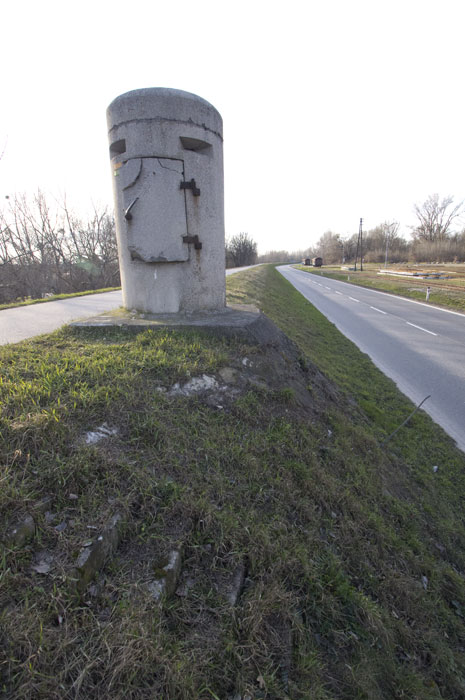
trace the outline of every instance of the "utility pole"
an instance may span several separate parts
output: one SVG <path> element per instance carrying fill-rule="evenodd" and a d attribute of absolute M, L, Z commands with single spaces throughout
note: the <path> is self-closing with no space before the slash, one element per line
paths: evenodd
<path fill-rule="evenodd" d="M 362 240 L 363 242 L 362 235 L 362 230 L 363 220 L 361 217 L 360 219 L 359 233 L 360 243 L 360 270 L 363 271 L 363 249 Z"/>
<path fill-rule="evenodd" d="M 364 219 L 360 218 L 359 232 L 358 235 L 356 252 L 354 269 L 356 272 L 357 268 L 357 264 L 358 252 L 360 248 L 360 270 L 363 271 L 363 260 L 362 237 L 362 228 L 363 220 Z"/>

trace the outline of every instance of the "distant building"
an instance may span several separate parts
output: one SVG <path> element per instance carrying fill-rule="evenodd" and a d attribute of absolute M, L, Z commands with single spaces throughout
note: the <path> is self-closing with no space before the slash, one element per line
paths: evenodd
<path fill-rule="evenodd" d="M 313 266 L 317 267 L 321 267 L 323 265 L 323 261 L 321 257 L 314 257 L 312 261 Z"/>

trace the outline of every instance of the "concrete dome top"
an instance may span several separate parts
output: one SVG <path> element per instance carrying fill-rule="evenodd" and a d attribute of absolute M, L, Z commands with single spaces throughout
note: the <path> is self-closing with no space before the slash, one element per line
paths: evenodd
<path fill-rule="evenodd" d="M 107 108 L 107 122 L 109 131 L 121 124 L 138 120 L 176 121 L 203 127 L 215 133 L 222 138 L 222 119 L 220 114 L 209 102 L 197 95 L 181 90 L 167 88 L 153 87 L 133 90 L 116 97 Z"/>

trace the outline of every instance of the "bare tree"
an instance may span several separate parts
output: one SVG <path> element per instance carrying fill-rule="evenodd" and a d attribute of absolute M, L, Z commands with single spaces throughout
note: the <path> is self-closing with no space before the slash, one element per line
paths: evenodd
<path fill-rule="evenodd" d="M 288 262 L 299 261 L 305 256 L 303 251 L 295 251 L 289 252 L 285 250 L 271 250 L 262 254 L 257 257 L 257 262 L 262 263 L 274 263 L 281 262 L 286 263 Z"/>
<path fill-rule="evenodd" d="M 453 223 L 463 212 L 463 201 L 453 207 L 453 196 L 444 197 L 441 201 L 438 194 L 434 194 L 429 196 L 425 202 L 421 205 L 414 204 L 414 210 L 420 224 L 413 228 L 412 235 L 416 238 L 427 241 L 438 241 L 446 239 L 452 232 L 451 228 Z"/>
<path fill-rule="evenodd" d="M 381 226 L 384 236 L 385 240 L 391 243 L 397 236 L 399 229 L 400 223 L 396 221 L 389 222 L 385 221 Z"/>
<path fill-rule="evenodd" d="M 257 243 L 246 233 L 239 233 L 231 238 L 226 245 L 226 263 L 227 267 L 238 267 L 255 264 L 257 257 Z"/>
<path fill-rule="evenodd" d="M 389 246 L 393 243 L 397 236 L 400 224 L 400 223 L 395 221 L 389 222 L 385 221 L 382 225 L 383 234 L 384 234 L 386 248 L 385 249 L 385 267 L 388 263 L 388 252 Z"/>
<path fill-rule="evenodd" d="M 73 262 L 73 267 L 75 274 L 79 271 L 81 278 L 88 276 L 87 284 L 92 284 L 92 278 L 98 277 L 100 281 L 100 286 L 107 286 L 119 284 L 119 270 L 114 217 L 108 213 L 107 207 L 99 208 L 94 203 L 91 217 L 84 221 L 74 214 L 70 209 L 64 197 L 62 204 L 64 219 L 63 224 L 66 232 L 67 250 L 68 259 Z M 84 278 L 81 283 L 86 283 Z"/>
<path fill-rule="evenodd" d="M 323 257 L 324 264 L 332 264 L 341 262 L 343 257 L 343 243 L 340 234 L 329 231 L 325 231 L 319 239 L 315 247 L 316 255 Z"/>
<path fill-rule="evenodd" d="M 44 294 L 80 291 L 120 284 L 114 221 L 106 209 L 94 207 L 92 214 L 86 221 L 75 215 L 68 206 L 65 198 L 60 206 L 51 205 L 40 189 L 34 196 L 16 195 L 9 198 L 6 207 L 0 211 L 0 301 L 10 301 L 20 297 L 41 298 Z"/>

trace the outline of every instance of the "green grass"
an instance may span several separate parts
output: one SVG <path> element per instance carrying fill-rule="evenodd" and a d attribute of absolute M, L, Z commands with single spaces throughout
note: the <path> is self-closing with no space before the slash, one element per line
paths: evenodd
<path fill-rule="evenodd" d="M 444 280 L 427 280 L 420 281 L 413 278 L 405 278 L 377 276 L 374 267 L 361 271 L 342 271 L 338 269 L 325 267 L 321 269 L 310 268 L 296 264 L 297 269 L 313 274 L 339 280 L 355 285 L 374 289 L 421 301 L 426 302 L 426 285 L 430 286 L 431 291 L 429 299 L 430 304 L 465 313 L 465 283 L 464 278 Z M 456 289 L 439 289 L 440 284 L 445 284 L 458 287 Z"/>
<path fill-rule="evenodd" d="M 256 698 L 328 699 L 335 698 L 460 698 L 465 696 L 465 597 L 464 456 L 422 411 L 383 448 L 381 442 L 413 407 L 373 365 L 269 265 L 233 275 L 228 281 L 230 302 L 256 303 L 298 344 L 300 357 L 295 363 L 286 348 L 266 348 L 192 332 L 147 331 L 135 336 L 121 329 L 64 331 L 1 349 L 0 432 L 1 448 L 0 533 L 28 511 L 38 523 L 34 539 L 19 547 L 4 546 L 0 554 L 0 687 L 6 698 L 229 698 L 238 693 Z M 77 598 L 69 576 L 81 545 L 117 511 L 123 514 L 124 532 L 118 550 L 83 596 Z M 215 398 L 171 396 L 166 389 L 204 373 L 220 380 L 221 367 L 234 367 L 240 376 L 245 367 L 262 380 L 234 385 L 237 394 L 221 393 Z M 148 593 L 145 581 L 167 552 L 183 545 L 183 580 L 188 592 L 156 605 Z M 244 589 L 234 608 L 225 601 L 221 585 L 241 564 L 246 570 Z M 83 434 L 105 422 L 119 429 L 117 435 L 95 446 L 84 445 Z M 45 550 L 54 557 L 51 571 L 44 576 L 30 570 L 35 556 Z M 291 369 L 307 388 L 308 404 L 299 403 L 300 390 L 290 382 Z M 52 499 L 47 518 L 35 504 L 46 496 Z"/>
<path fill-rule="evenodd" d="M 78 292 L 67 294 L 57 294 L 51 295 L 45 298 L 35 299 L 27 299 L 22 301 L 18 300 L 10 303 L 0 304 L 0 311 L 6 309 L 42 303 L 76 297 L 119 290 L 122 287 L 112 287 L 108 288 Z"/>

